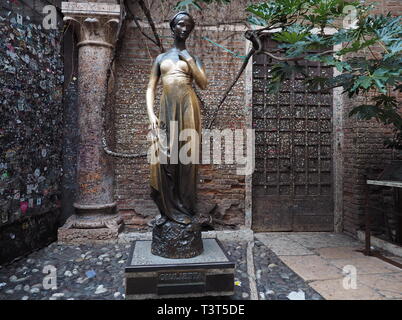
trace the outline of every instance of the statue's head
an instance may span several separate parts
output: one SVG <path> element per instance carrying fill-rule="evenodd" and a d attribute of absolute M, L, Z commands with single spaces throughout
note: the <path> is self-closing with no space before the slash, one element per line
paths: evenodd
<path fill-rule="evenodd" d="M 179 39 L 186 40 L 195 26 L 195 23 L 193 19 L 190 14 L 184 11 L 180 11 L 174 15 L 170 21 L 170 27 L 173 33 L 174 37 Z"/>

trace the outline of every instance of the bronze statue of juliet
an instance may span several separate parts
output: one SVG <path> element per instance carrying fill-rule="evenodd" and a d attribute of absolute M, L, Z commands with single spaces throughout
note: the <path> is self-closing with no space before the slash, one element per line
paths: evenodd
<path fill-rule="evenodd" d="M 181 149 L 188 142 L 179 140 L 180 132 L 185 129 L 201 137 L 201 122 L 200 103 L 193 88 L 193 80 L 201 89 L 205 89 L 207 85 L 207 80 L 204 68 L 200 60 L 192 56 L 186 49 L 186 41 L 195 26 L 193 18 L 186 12 L 182 11 L 178 13 L 171 19 L 170 24 L 174 39 L 174 46 L 166 52 L 159 55 L 154 62 L 151 73 L 146 95 L 147 110 L 152 130 L 164 130 L 165 142 L 163 146 L 159 143 L 157 157 L 165 156 L 166 161 L 156 161 L 151 164 L 151 197 L 159 208 L 160 216 L 156 221 L 153 230 L 152 253 L 159 256 L 170 258 L 188 258 L 196 256 L 203 252 L 200 227 L 197 219 L 196 204 L 197 176 L 199 151 L 199 142 L 190 144 L 192 146 L 186 153 L 195 156 L 196 161 L 183 163 L 181 157 L 176 155 L 173 160 L 174 152 Z M 159 119 L 154 112 L 154 102 L 156 89 L 159 79 L 161 79 L 163 88 L 160 103 Z M 173 150 L 171 141 L 177 144 L 177 149 Z"/>

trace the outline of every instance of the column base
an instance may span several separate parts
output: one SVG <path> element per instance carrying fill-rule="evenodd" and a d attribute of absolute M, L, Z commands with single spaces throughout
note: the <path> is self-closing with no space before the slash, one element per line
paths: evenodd
<path fill-rule="evenodd" d="M 123 217 L 115 215 L 94 215 L 86 216 L 74 215 L 69 218 L 66 222 L 58 231 L 58 243 L 69 244 L 96 243 L 113 242 L 117 240 L 119 234 L 123 228 Z"/>

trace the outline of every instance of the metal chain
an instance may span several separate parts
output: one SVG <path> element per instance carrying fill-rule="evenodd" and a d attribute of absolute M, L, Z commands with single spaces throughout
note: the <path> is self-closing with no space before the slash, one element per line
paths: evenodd
<path fill-rule="evenodd" d="M 125 153 L 115 152 L 109 149 L 108 145 L 107 147 L 106 139 L 104 136 L 102 139 L 102 143 L 103 149 L 105 152 L 107 154 L 114 157 L 131 158 L 138 158 L 147 156 L 147 153 L 131 154 L 133 153 Z"/>
<path fill-rule="evenodd" d="M 108 132 L 106 124 L 106 117 L 105 113 L 109 100 L 109 80 L 112 72 L 112 67 L 114 63 L 117 56 L 117 52 L 121 47 L 124 24 L 126 23 L 127 15 L 126 7 L 124 6 L 124 2 L 120 3 L 122 7 L 118 29 L 118 37 L 112 56 L 110 63 L 109 61 L 109 66 L 106 84 L 106 88 L 105 105 L 103 109 L 103 127 L 104 127 L 102 140 L 102 144 L 104 152 L 109 155 L 114 157 L 129 158 L 138 158 L 147 156 L 147 153 L 141 153 L 137 154 L 131 153 L 122 153 L 113 151 L 108 147 L 107 142 L 106 136 Z"/>

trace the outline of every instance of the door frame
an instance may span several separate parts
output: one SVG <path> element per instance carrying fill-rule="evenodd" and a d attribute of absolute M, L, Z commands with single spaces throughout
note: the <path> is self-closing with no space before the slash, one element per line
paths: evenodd
<path fill-rule="evenodd" d="M 333 162 L 332 168 L 333 184 L 334 214 L 334 232 L 339 233 L 343 231 L 343 156 L 342 152 L 344 140 L 343 127 L 343 114 L 344 104 L 342 92 L 342 88 L 335 88 L 333 92 L 332 144 Z M 253 88 L 252 57 L 245 70 L 245 106 L 246 112 L 245 117 L 247 129 L 252 129 L 252 118 L 253 104 L 252 100 Z M 253 174 L 245 176 L 245 228 L 252 229 L 252 210 L 253 206 L 252 201 L 252 195 L 253 189 L 252 180 Z M 245 55 L 248 53 L 252 45 L 250 41 L 245 40 Z M 330 28 L 324 30 L 325 34 L 333 34 L 337 30 Z M 341 73 L 335 68 L 333 68 L 333 77 Z M 335 53 L 343 47 L 337 44 L 334 48 Z M 266 32 L 273 33 L 281 30 L 271 30 Z"/>

